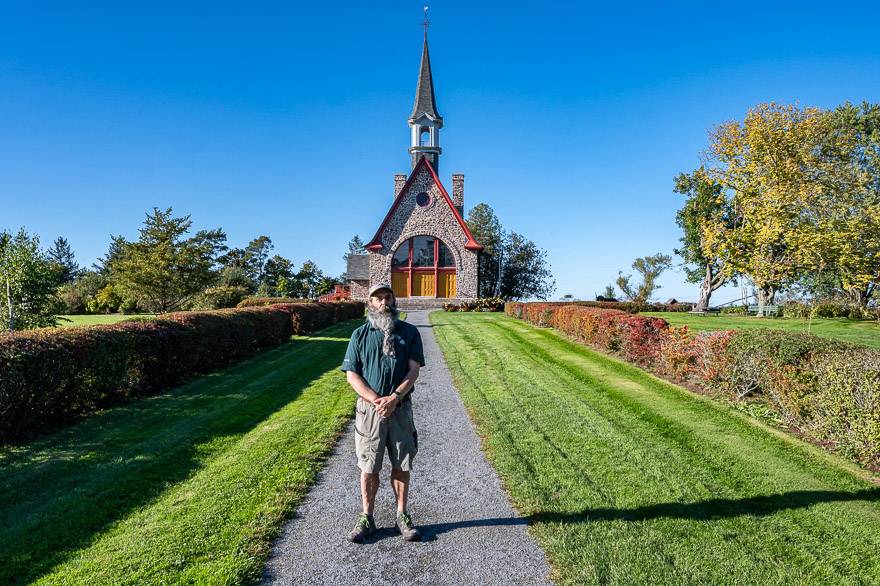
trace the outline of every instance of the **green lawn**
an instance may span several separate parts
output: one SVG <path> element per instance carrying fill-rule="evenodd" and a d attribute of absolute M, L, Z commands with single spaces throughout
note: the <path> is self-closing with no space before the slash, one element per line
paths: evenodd
<path fill-rule="evenodd" d="M 131 315 L 117 314 L 96 314 L 94 315 L 63 315 L 59 316 L 58 326 L 63 327 L 69 327 L 104 324 L 113 324 L 122 321 L 134 318 L 146 318 L 150 319 L 156 316 L 152 314 L 135 314 Z"/>
<path fill-rule="evenodd" d="M 558 582 L 568 584 L 880 584 L 880 488 L 868 473 L 815 447 L 774 430 L 730 408 L 672 385 L 632 366 L 569 341 L 550 329 L 540 329 L 501 314 L 434 312 L 430 318 L 460 393 L 483 439 L 483 445 L 518 510 L 528 518 L 531 533 L 547 553 Z"/>
<path fill-rule="evenodd" d="M 109 410 L 70 428 L 26 446 L 0 448 L 0 583 L 79 584 L 242 583 L 259 578 L 271 539 L 313 481 L 325 454 L 351 413 L 355 397 L 338 368 L 352 330 L 363 320 L 353 320 L 274 348 L 221 372 L 202 377 L 172 392 Z"/>
<path fill-rule="evenodd" d="M 811 321 L 793 318 L 764 318 L 730 315 L 708 316 L 677 312 L 645 312 L 640 315 L 661 317 L 674 326 L 686 325 L 694 331 L 733 329 L 764 328 L 774 328 L 811 333 L 815 335 L 842 340 L 854 343 L 880 348 L 880 323 L 873 321 L 860 321 L 843 318 L 816 318 Z"/>

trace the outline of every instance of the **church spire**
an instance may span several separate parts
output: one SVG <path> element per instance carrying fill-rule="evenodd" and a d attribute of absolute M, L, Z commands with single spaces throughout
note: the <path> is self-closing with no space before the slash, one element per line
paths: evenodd
<path fill-rule="evenodd" d="M 410 117 L 410 121 L 416 120 L 420 115 L 424 114 L 437 121 L 442 127 L 442 119 L 437 110 L 430 61 L 427 34 L 427 30 L 425 30 L 424 40 L 414 106 Z"/>
<path fill-rule="evenodd" d="M 439 130 L 443 125 L 443 120 L 437 111 L 429 53 L 427 35 L 428 22 L 426 5 L 425 11 L 423 51 L 421 56 L 420 69 L 413 110 L 408 120 L 411 131 L 411 146 L 408 151 L 412 156 L 412 165 L 414 169 L 420 158 L 427 158 L 436 171 L 439 163 L 439 156 L 442 152 L 439 145 Z"/>

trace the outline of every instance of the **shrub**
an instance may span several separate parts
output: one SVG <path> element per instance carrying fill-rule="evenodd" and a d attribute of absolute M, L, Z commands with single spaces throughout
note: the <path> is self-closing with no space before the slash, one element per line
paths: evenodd
<path fill-rule="evenodd" d="M 122 400 L 156 393 L 175 385 L 195 374 L 214 371 L 242 358 L 261 348 L 281 343 L 294 334 L 317 330 L 341 320 L 363 316 L 364 304 L 357 302 L 294 304 L 200 312 L 183 312 L 162 315 L 151 321 L 127 321 L 116 324 L 64 329 L 46 329 L 0 335 L 0 440 L 34 436 L 102 407 Z"/>
<path fill-rule="evenodd" d="M 312 303 L 314 300 L 306 299 L 291 298 L 281 297 L 248 297 L 239 302 L 236 307 L 242 308 L 247 307 L 255 307 L 264 306 L 282 303 L 285 304 L 293 304 Z"/>
<path fill-rule="evenodd" d="M 841 452 L 865 465 L 880 465 L 880 351 L 807 334 L 774 329 L 704 332 L 694 336 L 685 328 L 670 328 L 664 320 L 614 310 L 569 303 L 530 303 L 510 302 L 505 305 L 505 313 L 543 327 L 552 326 L 575 340 L 615 353 L 629 361 L 652 368 L 658 373 L 677 380 L 697 383 L 710 393 L 734 401 L 756 401 L 765 405 L 783 422 L 797 427 L 813 438 L 830 442 Z"/>
<path fill-rule="evenodd" d="M 807 303 L 796 301 L 786 301 L 780 309 L 782 317 L 789 318 L 808 318 L 811 316 L 812 306 Z"/>
<path fill-rule="evenodd" d="M 658 370 L 663 374 L 677 380 L 685 380 L 695 369 L 698 358 L 697 354 L 699 346 L 693 343 L 687 325 L 679 328 L 670 327 L 664 331 L 660 341 L 657 364 Z"/>
<path fill-rule="evenodd" d="M 95 295 L 86 302 L 86 311 L 95 314 L 104 314 L 117 313 L 122 302 L 122 298 L 117 293 L 112 284 L 108 284 L 97 292 Z"/>
<path fill-rule="evenodd" d="M 486 298 L 481 298 L 477 299 L 475 304 L 476 306 L 475 310 L 480 311 L 499 312 L 504 310 L 504 301 L 499 297 L 488 297 Z"/>
<path fill-rule="evenodd" d="M 196 309 L 219 309 L 236 307 L 248 296 L 248 289 L 239 285 L 219 285 L 208 288 L 197 298 L 195 305 Z M 258 304 L 252 304 L 250 305 L 244 305 L 241 307 L 254 306 Z"/>
<path fill-rule="evenodd" d="M 735 306 L 730 306 L 724 307 L 720 309 L 720 313 L 726 315 L 733 315 L 746 314 L 747 310 L 747 305 L 737 305 Z"/>
<path fill-rule="evenodd" d="M 851 312 L 850 306 L 845 302 L 830 300 L 823 300 L 813 304 L 812 315 L 814 317 L 834 318 L 845 317 L 849 317 Z"/>
<path fill-rule="evenodd" d="M 852 347 L 837 347 L 825 352 L 817 353 L 811 357 L 809 367 L 815 377 L 815 393 L 809 397 L 812 418 L 808 425 L 812 433 L 818 438 L 838 443 L 842 452 L 855 459 L 867 464 L 880 462 L 880 352 L 871 349 Z"/>

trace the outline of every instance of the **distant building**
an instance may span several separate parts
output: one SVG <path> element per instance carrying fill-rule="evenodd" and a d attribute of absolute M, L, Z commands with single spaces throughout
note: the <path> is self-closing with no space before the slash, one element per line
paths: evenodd
<path fill-rule="evenodd" d="M 319 302 L 328 302 L 346 300 L 351 299 L 351 292 L 349 286 L 341 284 L 335 284 L 332 292 L 317 297 Z"/>
<path fill-rule="evenodd" d="M 452 174 L 452 197 L 439 180 L 440 136 L 443 120 L 437 111 L 426 32 L 424 40 L 414 106 L 408 121 L 411 131 L 411 173 L 394 175 L 394 200 L 382 223 L 366 247 L 368 254 L 350 256 L 346 275 L 351 285 L 351 296 L 355 299 L 365 299 L 370 285 L 376 283 L 390 283 L 400 304 L 406 306 L 421 301 L 423 305 L 436 305 L 451 300 L 469 300 L 478 297 L 478 256 L 483 247 L 475 241 L 464 220 L 464 174 Z"/>

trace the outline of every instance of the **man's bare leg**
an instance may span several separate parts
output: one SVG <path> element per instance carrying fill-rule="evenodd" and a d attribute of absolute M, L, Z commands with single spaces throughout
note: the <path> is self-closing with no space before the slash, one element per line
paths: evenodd
<path fill-rule="evenodd" d="M 407 503 L 410 478 L 410 472 L 401 470 L 392 470 L 391 475 L 391 482 L 394 493 L 396 497 L 398 512 L 405 512 Z"/>
<path fill-rule="evenodd" d="M 361 485 L 363 512 L 372 517 L 374 509 L 375 499 L 379 485 L 379 473 L 372 474 L 361 471 Z"/>

